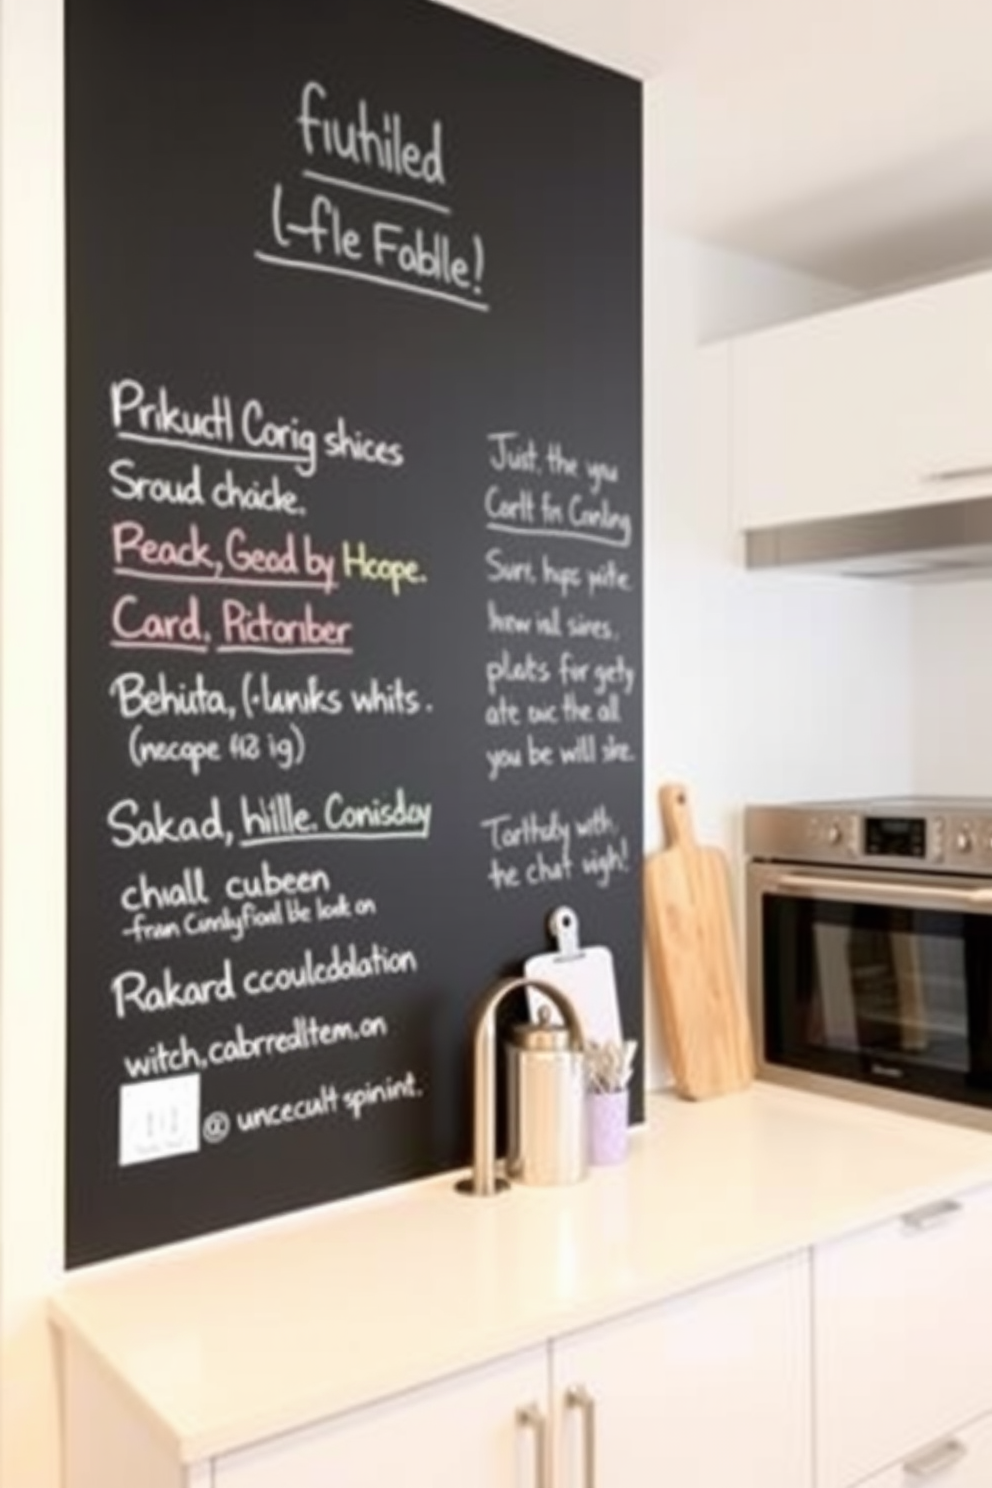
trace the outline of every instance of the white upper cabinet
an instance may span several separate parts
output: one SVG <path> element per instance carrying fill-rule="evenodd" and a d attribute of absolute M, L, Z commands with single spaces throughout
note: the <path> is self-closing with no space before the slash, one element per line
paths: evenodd
<path fill-rule="evenodd" d="M 985 273 L 833 311 L 741 338 L 732 343 L 732 459 L 735 526 L 750 529 L 821 517 L 833 517 L 940 500 L 954 500 L 992 493 L 992 273 Z"/>

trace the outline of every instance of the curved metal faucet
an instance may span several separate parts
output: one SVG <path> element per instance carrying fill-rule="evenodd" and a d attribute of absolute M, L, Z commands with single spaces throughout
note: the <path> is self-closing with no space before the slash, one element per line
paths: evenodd
<path fill-rule="evenodd" d="M 496 1035 L 495 1016 L 498 1008 L 509 994 L 531 987 L 540 992 L 557 1007 L 567 1025 L 573 1049 L 581 1049 L 585 1044 L 580 1020 L 569 998 L 550 983 L 529 977 L 510 977 L 497 982 L 484 996 L 477 1009 L 473 1025 L 473 1157 L 471 1176 L 456 1185 L 459 1191 L 477 1196 L 491 1196 L 508 1188 L 508 1183 L 496 1176 L 495 1136 L 496 1116 L 496 1076 L 495 1061 Z"/>

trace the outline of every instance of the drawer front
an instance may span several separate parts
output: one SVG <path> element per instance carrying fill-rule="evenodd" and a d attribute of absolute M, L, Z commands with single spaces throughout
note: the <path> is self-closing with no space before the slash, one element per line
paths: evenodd
<path fill-rule="evenodd" d="M 819 1481 L 821 1488 L 845 1488 L 908 1454 L 922 1442 L 936 1441 L 959 1422 L 978 1419 L 992 1407 L 992 1189 L 985 1189 L 929 1206 L 816 1250 L 814 1255 L 815 1363 Z"/>
<path fill-rule="evenodd" d="M 338 1484 L 353 1488 L 388 1488 L 392 1483 L 417 1488 L 534 1488 L 539 1480 L 537 1461 L 548 1386 L 548 1350 L 541 1348 L 439 1382 L 222 1457 L 215 1463 L 214 1488 L 325 1488 Z M 518 1419 L 518 1411 L 538 1407 L 530 1425 Z"/>
<path fill-rule="evenodd" d="M 961 1430 L 953 1432 L 910 1453 L 900 1463 L 868 1480 L 861 1488 L 988 1488 L 992 1481 L 992 1415 Z"/>

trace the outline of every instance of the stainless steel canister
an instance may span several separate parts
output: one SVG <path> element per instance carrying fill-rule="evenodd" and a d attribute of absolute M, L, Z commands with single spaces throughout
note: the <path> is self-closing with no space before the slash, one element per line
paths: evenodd
<path fill-rule="evenodd" d="M 581 1180 L 588 1170 L 584 1060 L 582 1047 L 567 1027 L 550 1024 L 547 1008 L 542 1008 L 541 1021 L 513 1026 L 506 1048 L 507 1068 L 507 1174 L 517 1182 L 536 1185 L 568 1184 Z"/>

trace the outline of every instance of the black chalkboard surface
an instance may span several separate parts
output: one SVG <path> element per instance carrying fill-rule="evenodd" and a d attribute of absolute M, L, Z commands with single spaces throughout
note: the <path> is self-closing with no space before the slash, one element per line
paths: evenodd
<path fill-rule="evenodd" d="M 421 0 L 66 0 L 68 93 L 70 696 L 68 1264 L 77 1265 L 458 1166 L 469 1159 L 469 1016 L 490 982 L 546 948 L 545 917 L 561 903 L 577 910 L 584 940 L 613 950 L 626 1033 L 641 1039 L 641 505 L 640 88 L 632 81 Z"/>

